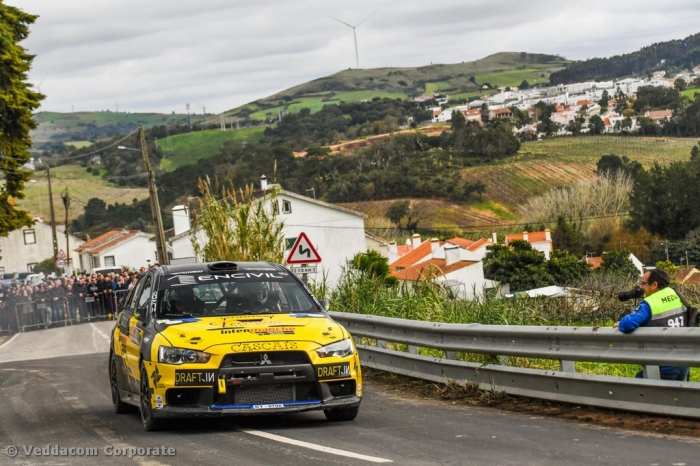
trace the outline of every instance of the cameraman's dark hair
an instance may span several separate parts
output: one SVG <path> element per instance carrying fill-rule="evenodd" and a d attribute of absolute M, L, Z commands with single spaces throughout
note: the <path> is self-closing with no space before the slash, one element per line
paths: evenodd
<path fill-rule="evenodd" d="M 671 281 L 669 276 L 666 271 L 656 268 L 649 271 L 649 275 L 648 282 L 651 283 L 656 282 L 658 285 L 658 289 L 662 289 L 668 287 Z"/>

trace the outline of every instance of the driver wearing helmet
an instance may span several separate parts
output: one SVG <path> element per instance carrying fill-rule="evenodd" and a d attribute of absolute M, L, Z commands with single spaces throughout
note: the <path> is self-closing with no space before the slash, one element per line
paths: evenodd
<path fill-rule="evenodd" d="M 237 293 L 235 297 L 229 298 L 231 303 L 227 303 L 227 310 L 237 309 L 244 311 L 258 312 L 266 310 L 273 311 L 278 310 L 276 306 L 276 301 L 272 295 L 265 283 L 261 282 L 240 282 L 237 287 Z M 229 304 L 235 304 L 230 307 Z"/>
<path fill-rule="evenodd" d="M 169 306 L 169 310 L 168 314 L 185 315 L 183 314 L 201 313 L 203 303 L 195 296 L 194 291 L 191 287 L 183 287 L 179 288 L 174 288 L 167 291 L 167 301 Z"/>

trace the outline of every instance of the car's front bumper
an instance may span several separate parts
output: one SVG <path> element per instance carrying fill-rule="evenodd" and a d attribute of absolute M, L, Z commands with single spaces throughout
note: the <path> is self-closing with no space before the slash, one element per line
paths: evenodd
<path fill-rule="evenodd" d="M 201 417 L 211 417 L 233 415 L 259 415 L 302 412 L 306 411 L 336 409 L 337 408 L 352 408 L 360 405 L 362 397 L 356 396 L 339 398 L 323 402 L 318 400 L 314 401 L 279 403 L 272 403 L 256 405 L 213 405 L 209 407 L 192 407 L 166 406 L 152 411 L 155 418 Z"/>

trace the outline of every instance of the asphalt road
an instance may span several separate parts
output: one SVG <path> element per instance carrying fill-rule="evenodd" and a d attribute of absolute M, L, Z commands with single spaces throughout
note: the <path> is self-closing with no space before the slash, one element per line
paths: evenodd
<path fill-rule="evenodd" d="M 101 322 L 20 334 L 0 346 L 0 465 L 83 465 L 108 464 L 153 466 L 207 464 L 264 465 L 360 465 L 388 463 L 404 465 L 689 465 L 700 464 L 700 447 L 696 439 L 657 436 L 584 426 L 566 421 L 466 406 L 451 406 L 441 402 L 404 399 L 367 384 L 360 414 L 354 422 L 328 423 L 321 412 L 278 416 L 173 421 L 168 431 L 151 433 L 143 431 L 137 414 L 113 415 L 107 376 L 108 337 L 113 322 Z M 158 452 L 158 456 L 137 456 L 149 447 Z M 80 450 L 89 451 L 97 456 L 78 456 Z"/>

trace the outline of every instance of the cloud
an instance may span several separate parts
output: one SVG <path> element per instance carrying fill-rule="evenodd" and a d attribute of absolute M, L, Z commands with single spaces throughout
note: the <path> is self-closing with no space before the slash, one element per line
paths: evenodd
<path fill-rule="evenodd" d="M 628 53 L 655 42 L 681 38 L 697 32 L 700 11 L 693 0 L 636 0 L 565 2 L 554 0 L 515 1 L 511 0 L 434 0 L 430 2 L 415 0 L 340 0 L 332 2 L 317 0 L 202 0 L 195 2 L 180 0 L 112 0 L 108 2 L 89 0 L 35 1 L 29 0 L 8 0 L 4 2 L 40 16 L 23 45 L 36 56 L 30 78 L 47 96 L 41 109 L 57 111 L 113 109 L 118 101 L 120 111 L 182 112 L 189 101 L 195 111 L 221 112 L 299 84 L 355 66 L 355 49 L 352 29 L 331 18 L 355 25 L 366 19 L 356 30 L 361 68 L 392 66 L 423 66 L 432 63 L 455 63 L 477 59 L 502 51 L 524 51 L 534 53 L 557 53 L 573 59 Z"/>

